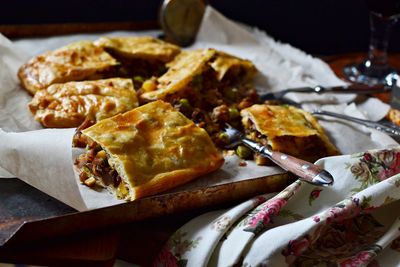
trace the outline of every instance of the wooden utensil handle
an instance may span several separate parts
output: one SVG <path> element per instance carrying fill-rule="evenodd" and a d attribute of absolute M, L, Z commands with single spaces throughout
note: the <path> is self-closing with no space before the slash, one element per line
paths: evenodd
<path fill-rule="evenodd" d="M 320 167 L 311 163 L 295 157 L 288 155 L 284 153 L 273 151 L 270 156 L 272 161 L 273 161 L 278 165 L 284 169 L 300 177 L 304 180 L 312 182 L 315 177 L 324 170 Z"/>

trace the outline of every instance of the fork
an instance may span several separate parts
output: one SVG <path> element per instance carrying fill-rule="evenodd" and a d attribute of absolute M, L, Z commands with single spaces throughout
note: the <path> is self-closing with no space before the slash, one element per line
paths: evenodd
<path fill-rule="evenodd" d="M 286 154 L 281 152 L 275 151 L 252 140 L 245 137 L 243 133 L 226 123 L 224 130 L 228 137 L 230 145 L 227 148 L 231 148 L 241 143 L 248 147 L 253 151 L 258 153 L 264 157 L 266 157 L 270 159 L 279 166 L 288 171 L 298 176 L 300 179 L 312 184 L 320 186 L 332 185 L 334 181 L 333 176 L 327 171 L 316 165 L 298 158 Z"/>
<path fill-rule="evenodd" d="M 329 87 L 324 87 L 319 85 L 314 87 L 307 87 L 291 88 L 275 92 L 271 92 L 263 94 L 259 97 L 262 101 L 271 100 L 279 100 L 283 98 L 287 94 L 292 92 L 301 93 L 313 93 L 322 94 L 326 93 L 347 94 L 363 94 L 361 95 L 373 94 L 391 92 L 392 88 L 388 86 L 380 86 L 382 85 L 372 86 L 352 85 Z"/>
<path fill-rule="evenodd" d="M 321 115 L 333 117 L 349 121 L 363 125 L 367 127 L 375 129 L 379 131 L 384 132 L 391 135 L 400 136 L 400 127 L 397 126 L 391 123 L 376 122 L 357 118 L 354 117 L 328 111 L 317 109 L 316 109 L 311 112 L 314 115 Z"/>

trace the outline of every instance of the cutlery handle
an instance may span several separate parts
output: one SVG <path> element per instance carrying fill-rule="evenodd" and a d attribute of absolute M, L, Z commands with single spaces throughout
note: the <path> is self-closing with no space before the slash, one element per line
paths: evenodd
<path fill-rule="evenodd" d="M 286 154 L 281 152 L 273 151 L 269 154 L 269 158 L 282 168 L 298 176 L 304 180 L 311 183 L 319 185 L 331 185 L 333 182 L 333 178 L 331 174 L 317 165 L 311 163 L 295 157 Z"/>
<path fill-rule="evenodd" d="M 279 166 L 288 171 L 296 175 L 303 180 L 311 183 L 317 185 L 333 185 L 334 180 L 331 174 L 325 170 L 316 165 L 298 158 L 285 154 L 281 152 L 273 151 L 266 146 L 264 146 L 259 143 L 247 138 L 243 138 L 241 142 L 255 152 L 259 153 L 263 156 L 269 158 Z"/>

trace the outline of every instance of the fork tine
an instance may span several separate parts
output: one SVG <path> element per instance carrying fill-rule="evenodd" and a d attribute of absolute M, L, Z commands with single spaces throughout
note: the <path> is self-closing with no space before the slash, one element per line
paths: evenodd
<path fill-rule="evenodd" d="M 235 146 L 241 142 L 242 137 L 242 133 L 236 129 L 231 126 L 230 124 L 226 123 L 225 122 L 224 133 L 228 136 L 229 144 L 227 147 L 227 148 L 231 148 Z"/>

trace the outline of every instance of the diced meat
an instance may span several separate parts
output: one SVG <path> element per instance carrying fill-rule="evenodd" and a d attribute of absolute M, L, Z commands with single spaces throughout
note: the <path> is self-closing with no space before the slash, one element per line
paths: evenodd
<path fill-rule="evenodd" d="M 211 117 L 214 122 L 228 122 L 230 118 L 229 113 L 229 109 L 227 105 L 220 105 L 222 106 L 218 106 L 213 109 Z"/>

